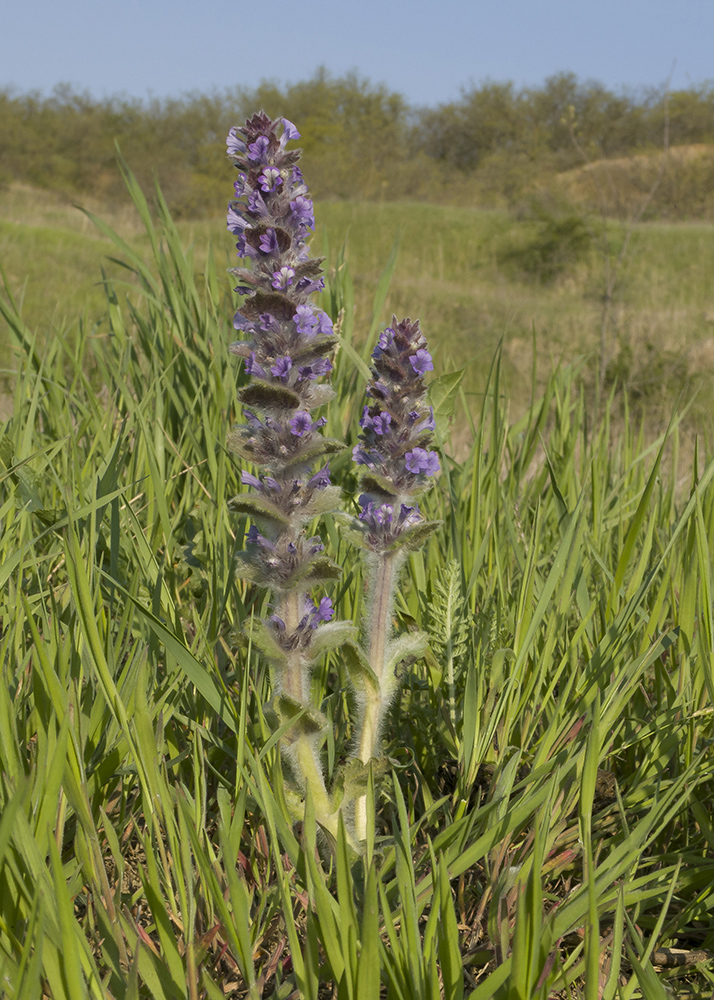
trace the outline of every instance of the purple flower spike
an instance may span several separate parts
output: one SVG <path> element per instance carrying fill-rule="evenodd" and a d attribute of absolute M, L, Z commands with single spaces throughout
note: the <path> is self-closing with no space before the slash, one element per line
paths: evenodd
<path fill-rule="evenodd" d="M 428 371 L 432 371 L 434 368 L 432 357 L 427 349 L 418 349 L 416 354 L 410 357 L 409 360 L 416 374 L 423 375 Z"/>
<path fill-rule="evenodd" d="M 304 411 L 297 411 L 289 422 L 289 427 L 292 434 L 298 437 L 300 437 L 310 432 L 313 426 L 310 414 Z"/>
<path fill-rule="evenodd" d="M 316 604 L 306 597 L 311 565 L 324 548 L 318 536 L 305 538 L 305 528 L 319 510 L 333 509 L 340 491 L 331 486 L 329 466 L 313 468 L 318 456 L 336 449 L 335 442 L 322 443 L 319 436 L 326 418 L 315 419 L 315 410 L 333 395 L 328 388 L 314 383 L 332 370 L 333 327 L 330 318 L 309 297 L 324 286 L 320 258 L 311 257 L 307 241 L 315 225 L 313 203 L 297 163 L 302 151 L 285 147 L 301 135 L 291 121 L 281 118 L 272 120 L 261 111 L 230 132 L 226 143 L 238 172 L 227 220 L 243 262 L 231 272 L 236 276 L 236 291 L 246 296 L 232 322 L 243 338 L 230 349 L 244 361 L 244 369 L 254 385 L 239 388 L 245 420 L 235 433 L 235 450 L 258 469 L 242 475 L 243 488 L 253 499 L 242 499 L 243 509 L 254 514 L 262 530 L 253 524 L 246 536 L 241 564 L 247 567 L 245 576 L 271 589 L 275 603 L 267 623 L 286 656 L 276 685 L 294 695 L 304 687 L 300 676 L 310 661 L 315 627 L 335 616 L 329 597 Z M 291 602 L 295 593 L 305 608 L 297 625 Z"/>
<path fill-rule="evenodd" d="M 295 274 L 295 270 L 291 267 L 287 266 L 283 266 L 280 270 L 273 273 L 272 287 L 277 290 L 284 291 L 292 284 Z"/>

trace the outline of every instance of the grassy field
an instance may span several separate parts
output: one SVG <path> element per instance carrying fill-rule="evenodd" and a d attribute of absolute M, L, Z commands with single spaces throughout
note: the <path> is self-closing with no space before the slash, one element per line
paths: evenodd
<path fill-rule="evenodd" d="M 144 233 L 130 220 L 117 220 L 127 242 L 96 236 L 62 206 L 22 221 L 24 192 L 3 221 L 5 268 L 16 291 L 29 264 L 25 322 L 3 298 L 14 346 L 12 406 L 0 440 L 0 990 L 11 1000 L 243 1000 L 345 1000 L 625 1000 L 710 997 L 714 982 L 714 624 L 713 615 L 714 467 L 701 450 L 682 461 L 683 435 L 676 419 L 666 437 L 638 432 L 614 407 L 591 413 L 575 367 L 552 368 L 550 357 L 591 355 L 599 337 L 595 251 L 545 286 L 514 271 L 543 230 L 500 214 L 403 205 L 320 205 L 316 209 L 334 255 L 349 228 L 350 268 L 333 273 L 322 301 L 344 325 L 325 431 L 347 445 L 330 465 L 350 510 L 357 485 L 349 456 L 363 402 L 364 368 L 381 319 L 394 309 L 421 314 L 441 371 L 476 359 L 473 383 L 435 381 L 432 392 L 443 449 L 443 472 L 424 504 L 439 527 L 407 560 L 393 613 L 399 632 L 426 631 L 427 652 L 405 667 L 401 691 L 385 726 L 382 760 L 366 789 L 376 829 L 361 853 L 317 830 L 310 799 L 294 823 L 294 793 L 270 721 L 271 678 L 245 627 L 269 609 L 269 596 L 235 574 L 247 524 L 226 502 L 241 491 L 239 462 L 226 446 L 243 375 L 227 347 L 233 336 L 224 231 L 219 222 L 177 227 L 165 215 Z M 707 330 L 705 268 L 713 253 L 704 228 L 648 226 L 639 231 L 623 281 L 618 323 L 639 349 L 688 358 L 685 383 Z M 342 655 L 331 651 L 313 673 L 312 694 L 330 723 L 323 755 L 326 780 L 336 786 L 354 734 L 354 694 Z M 343 576 L 329 588 L 339 618 L 363 622 L 365 564 L 333 518 L 325 516 L 319 533 Z M 125 286 L 94 288 L 78 323 L 72 298 L 108 253 L 125 261 L 111 272 L 129 283 L 129 308 L 122 305 Z M 83 264 L 58 276 L 46 263 L 51 234 Z M 533 322 L 543 358 L 536 385 L 527 380 Z M 399 227 L 402 250 L 390 283 L 380 278 Z M 504 335 L 503 361 L 493 351 Z"/>
<path fill-rule="evenodd" d="M 371 319 L 374 290 L 398 239 L 398 255 L 381 316 L 386 322 L 393 312 L 420 317 L 442 371 L 471 362 L 467 377 L 468 391 L 481 392 L 490 359 L 501 338 L 504 342 L 504 368 L 513 397 L 520 398 L 530 387 L 535 342 L 541 388 L 554 364 L 583 361 L 583 383 L 592 388 L 600 355 L 602 301 L 606 277 L 605 244 L 616 258 L 624 227 L 610 221 L 606 232 L 598 217 L 585 217 L 585 238 L 575 247 L 555 231 L 555 245 L 546 219 L 516 217 L 506 212 L 409 203 L 390 204 L 327 202 L 317 206 L 316 248 L 327 239 L 332 259 L 347 238 L 347 257 L 354 286 L 357 340 L 365 336 Z M 699 393 L 690 426 L 708 429 L 714 356 L 714 304 L 709 277 L 714 271 L 714 241 L 710 224 L 650 222 L 637 227 L 617 279 L 605 342 L 608 379 L 627 387 L 631 400 L 646 405 L 654 427 L 666 422 L 681 391 L 687 396 Z M 83 315 L 99 336 L 106 331 L 106 302 L 101 283 L 101 268 L 116 281 L 133 280 L 129 273 L 108 259 L 115 251 L 82 213 L 50 194 L 15 185 L 0 193 L 0 260 L 14 294 L 23 299 L 23 319 L 43 337 L 51 328 L 68 329 Z M 202 270 L 210 241 L 220 267 L 234 264 L 222 221 L 179 222 L 181 238 L 194 248 L 196 269 Z M 149 244 L 136 214 L 129 209 L 107 220 L 134 247 L 144 252 Z M 84 206 L 103 218 L 101 205 L 90 203 Z M 0 344 L 9 342 L 0 318 Z"/>

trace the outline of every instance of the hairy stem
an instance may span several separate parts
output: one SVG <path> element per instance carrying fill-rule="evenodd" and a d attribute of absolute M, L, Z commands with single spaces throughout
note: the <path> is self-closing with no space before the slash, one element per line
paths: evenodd
<path fill-rule="evenodd" d="M 369 662 L 379 682 L 380 688 L 379 692 L 366 697 L 359 741 L 359 759 L 366 764 L 375 754 L 383 711 L 387 707 L 384 703 L 384 679 L 387 642 L 389 638 L 396 553 L 386 553 L 378 558 L 372 579 L 372 589 L 368 625 L 370 631 Z"/>
<path fill-rule="evenodd" d="M 309 790 L 315 810 L 315 817 L 320 826 L 336 838 L 337 834 L 337 812 L 333 810 L 332 802 L 325 786 L 319 754 L 313 741 L 305 736 L 300 736 L 293 745 L 291 750 L 296 766 L 306 785 Z"/>
<path fill-rule="evenodd" d="M 296 701 L 302 704 L 305 700 L 306 680 L 303 676 L 304 669 L 301 655 L 297 649 L 288 658 L 288 662 L 282 671 L 281 686 L 283 692 Z M 296 629 L 304 612 L 305 600 L 305 593 L 301 588 L 292 592 L 283 594 L 280 603 L 280 616 L 285 623 L 286 631 L 289 635 Z"/>
<path fill-rule="evenodd" d="M 383 715 L 388 703 L 385 693 L 386 652 L 391 628 L 391 615 L 397 556 L 393 551 L 379 556 L 376 561 L 371 578 L 371 593 L 367 623 L 370 635 L 369 652 L 369 662 L 379 683 L 379 691 L 366 694 L 361 722 L 358 746 L 358 757 L 366 765 L 376 754 Z M 366 796 L 360 796 L 355 802 L 355 832 L 358 840 L 365 841 L 367 833 Z"/>

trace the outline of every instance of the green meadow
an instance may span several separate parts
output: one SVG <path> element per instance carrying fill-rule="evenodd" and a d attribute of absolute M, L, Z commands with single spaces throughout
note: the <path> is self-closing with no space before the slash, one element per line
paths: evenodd
<path fill-rule="evenodd" d="M 626 232 L 621 225 L 560 210 L 515 212 L 412 203 L 318 201 L 316 243 L 325 247 L 328 284 L 321 301 L 342 331 L 326 432 L 347 445 L 331 466 L 349 511 L 357 488 L 348 448 L 355 444 L 370 350 L 390 314 L 420 316 L 437 366 L 432 391 L 444 469 L 424 504 L 439 528 L 407 561 L 393 613 L 399 630 L 428 633 L 427 653 L 407 666 L 384 732 L 382 761 L 367 792 L 377 831 L 360 854 L 318 830 L 308 797 L 302 822 L 293 823 L 278 733 L 270 729 L 270 673 L 244 633 L 246 622 L 269 611 L 269 595 L 235 575 L 247 525 L 227 504 L 241 490 L 239 461 L 226 447 L 243 376 L 232 354 L 231 240 L 221 219 L 174 222 L 164 205 L 150 209 L 134 187 L 135 208 L 112 216 L 90 201 L 98 226 L 54 194 L 10 184 L 0 193 L 1 333 L 5 384 L 0 460 L 0 990 L 10 1000 L 257 1000 L 453 1000 L 619 1000 L 710 997 L 714 984 L 714 579 L 714 463 L 707 455 L 714 348 L 711 228 L 701 224 L 648 222 L 635 228 L 602 326 L 604 288 Z M 328 782 L 351 745 L 353 692 L 340 654 L 331 652 L 312 676 L 313 694 L 331 724 L 322 756 Z M 331 592 L 338 618 L 363 621 L 364 566 L 332 518 L 325 517 L 322 541 L 344 573 Z"/>
<path fill-rule="evenodd" d="M 504 371 L 515 399 L 529 391 L 534 360 L 541 388 L 554 365 L 578 364 L 582 385 L 592 394 L 602 364 L 604 386 L 623 391 L 658 430 L 682 395 L 693 407 L 687 428 L 708 433 L 711 414 L 709 401 L 714 363 L 714 308 L 709 277 L 714 271 L 714 242 L 710 223 L 652 221 L 636 226 L 618 271 L 603 340 L 602 319 L 608 268 L 614 268 L 627 226 L 595 216 L 582 215 L 576 242 L 568 228 L 569 215 L 526 213 L 401 202 L 397 203 L 318 201 L 316 244 L 332 261 L 344 247 L 353 286 L 357 340 L 367 336 L 374 290 L 392 257 L 393 270 L 380 318 L 387 322 L 393 313 L 420 317 L 441 371 L 467 365 L 466 384 L 468 392 L 481 392 L 492 353 L 502 340 Z M 57 194 L 13 184 L 0 193 L 0 263 L 27 325 L 43 338 L 53 329 L 71 334 L 80 317 L 101 337 L 108 330 L 103 274 L 115 281 L 120 299 L 131 295 L 132 274 L 118 264 L 113 246 L 83 212 Z M 232 247 L 222 219 L 177 222 L 177 230 L 192 252 L 195 271 L 201 273 L 210 244 L 219 268 L 233 266 Z M 146 251 L 149 241 L 130 205 L 110 214 L 90 198 L 76 203 L 109 223 L 139 252 Z M 0 344 L 7 362 L 10 336 L 0 317 Z"/>

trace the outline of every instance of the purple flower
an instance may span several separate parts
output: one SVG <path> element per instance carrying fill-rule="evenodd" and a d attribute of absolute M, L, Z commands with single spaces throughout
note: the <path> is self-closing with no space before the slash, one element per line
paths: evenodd
<path fill-rule="evenodd" d="M 329 359 L 320 359 L 309 365 L 298 367 L 299 381 L 308 380 L 313 380 L 328 374 L 332 369 L 332 364 Z"/>
<path fill-rule="evenodd" d="M 259 178 L 260 187 L 264 193 L 273 193 L 282 183 L 282 179 L 279 170 L 274 167 L 266 167 Z"/>
<path fill-rule="evenodd" d="M 434 475 L 440 471 L 440 465 L 437 453 L 433 451 L 428 452 L 422 448 L 418 447 L 406 453 L 405 458 L 406 467 L 411 473 L 416 474 L 423 473 L 428 476 Z"/>
<path fill-rule="evenodd" d="M 247 150 L 249 159 L 255 162 L 263 163 L 267 163 L 267 154 L 269 147 L 270 141 L 267 136 L 261 135 L 254 142 L 249 145 Z"/>
<path fill-rule="evenodd" d="M 416 374 L 423 375 L 427 372 L 434 369 L 433 360 L 428 350 L 422 348 L 417 350 L 416 354 L 410 357 L 409 360 Z"/>
<path fill-rule="evenodd" d="M 278 333 L 280 328 L 279 324 L 275 318 L 269 313 L 263 313 L 259 315 L 260 325 L 260 330 L 267 333 L 267 332 Z"/>
<path fill-rule="evenodd" d="M 246 146 L 243 140 L 237 135 L 237 131 L 235 127 L 231 127 L 229 131 L 226 141 L 228 156 L 237 157 L 246 153 Z"/>
<path fill-rule="evenodd" d="M 284 620 L 277 615 L 274 614 L 269 616 L 269 619 L 274 626 L 276 631 L 280 634 L 285 633 L 286 627 Z"/>
<path fill-rule="evenodd" d="M 277 290 L 284 291 L 292 284 L 295 275 L 295 271 L 292 267 L 284 266 L 278 271 L 273 272 L 273 276 L 272 287 Z"/>
<path fill-rule="evenodd" d="M 279 247 L 276 234 L 274 229 L 268 228 L 264 234 L 260 238 L 260 250 L 266 254 L 277 254 L 279 251 Z"/>
<path fill-rule="evenodd" d="M 262 485 L 259 479 L 246 471 L 241 471 L 241 483 L 244 485 L 248 485 L 260 490 L 262 490 Z"/>
<path fill-rule="evenodd" d="M 289 427 L 292 434 L 296 436 L 300 437 L 308 433 L 312 430 L 313 424 L 309 413 L 305 411 L 297 411 L 289 422 Z"/>
<path fill-rule="evenodd" d="M 239 257 L 249 257 L 253 258 L 257 257 L 257 252 L 247 242 L 244 235 L 241 234 L 236 244 L 236 247 Z M 254 290 L 249 287 L 239 287 L 239 288 L 234 289 L 242 294 L 246 294 Z"/>
<path fill-rule="evenodd" d="M 245 218 L 231 205 L 229 205 L 227 216 L 227 230 L 237 235 L 242 235 L 245 229 L 248 224 Z"/>
<path fill-rule="evenodd" d="M 430 415 L 418 423 L 414 428 L 414 433 L 419 434 L 425 431 L 434 432 L 436 425 L 434 415 L 433 407 L 430 407 Z M 418 412 L 414 415 L 416 420 L 419 416 Z"/>
<path fill-rule="evenodd" d="M 258 216 L 263 217 L 269 217 L 270 213 L 260 191 L 256 189 L 248 196 L 248 207 L 249 211 Z"/>
<path fill-rule="evenodd" d="M 331 320 L 327 313 L 321 310 L 318 312 L 318 327 L 317 325 L 316 333 L 324 336 L 333 334 L 333 325 Z"/>
<path fill-rule="evenodd" d="M 293 123 L 284 117 L 282 120 L 284 130 L 282 138 L 285 142 L 301 138 L 301 135 Z"/>
<path fill-rule="evenodd" d="M 382 457 L 377 451 L 373 450 L 367 451 L 358 445 L 353 448 L 352 456 L 355 463 L 359 465 L 364 465 L 370 468 L 375 468 L 382 465 Z"/>
<path fill-rule="evenodd" d="M 292 359 L 288 356 L 276 358 L 275 364 L 271 366 L 270 371 L 273 376 L 277 378 L 287 378 L 292 367 Z"/>
<path fill-rule="evenodd" d="M 301 278 L 297 285 L 297 289 L 304 294 L 309 295 L 315 292 L 323 291 L 325 286 L 324 278 L 320 277 L 314 281 L 306 277 L 305 278 Z"/>
<path fill-rule="evenodd" d="M 381 333 L 376 346 L 373 352 L 372 357 L 376 359 L 381 356 L 382 353 L 386 352 L 394 341 L 395 333 L 393 329 L 388 327 Z"/>
<path fill-rule="evenodd" d="M 320 489 L 325 488 L 331 484 L 329 468 L 329 464 L 310 478 L 307 483 L 308 488 L 312 487 Z"/>
<path fill-rule="evenodd" d="M 298 332 L 304 335 L 310 336 L 314 336 L 314 329 L 318 324 L 318 319 L 315 315 L 311 306 L 307 305 L 299 305 L 297 308 L 293 318 Z"/>
<path fill-rule="evenodd" d="M 409 506 L 402 503 L 398 522 L 400 527 L 410 527 L 422 522 L 422 517 L 418 505 Z"/>
<path fill-rule="evenodd" d="M 373 422 L 371 417 L 369 413 L 369 406 L 365 404 L 362 415 L 359 421 L 360 426 L 365 429 L 369 429 L 373 427 Z"/>
<path fill-rule="evenodd" d="M 334 611 L 330 597 L 324 597 L 320 600 L 319 605 L 314 605 L 311 601 L 308 613 L 310 618 L 310 627 L 315 630 L 321 622 L 326 622 L 332 619 L 334 615 Z"/>
<path fill-rule="evenodd" d="M 234 182 L 234 190 L 236 198 L 242 197 L 245 192 L 245 188 L 247 179 L 246 175 L 244 173 L 240 173 L 237 178 Z"/>
<path fill-rule="evenodd" d="M 262 429 L 266 425 L 250 410 L 246 408 L 244 410 L 244 416 L 250 427 L 256 430 Z"/>
<path fill-rule="evenodd" d="M 382 412 L 375 416 L 372 421 L 372 426 L 375 433 L 381 436 L 387 433 L 391 422 L 391 415 L 387 412 Z"/>
<path fill-rule="evenodd" d="M 314 231 L 315 221 L 313 211 L 313 202 L 309 199 L 303 196 L 299 196 L 290 202 L 293 218 L 298 225 L 303 225 Z"/>
<path fill-rule="evenodd" d="M 266 373 L 262 366 L 255 361 L 255 352 L 251 352 L 250 357 L 245 360 L 245 373 L 251 375 L 261 378 L 267 378 Z"/>
<path fill-rule="evenodd" d="M 255 545 L 270 552 L 276 552 L 276 545 L 270 541 L 261 534 L 256 526 L 252 525 L 246 535 L 246 544 L 251 545 Z"/>

